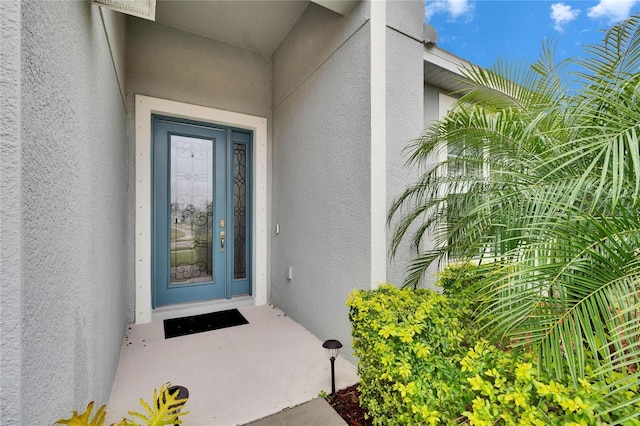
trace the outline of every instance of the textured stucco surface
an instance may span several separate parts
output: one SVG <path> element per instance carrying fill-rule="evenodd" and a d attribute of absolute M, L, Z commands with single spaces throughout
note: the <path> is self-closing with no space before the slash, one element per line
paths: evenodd
<path fill-rule="evenodd" d="M 21 163 L 20 114 L 20 3 L 16 1 L 0 1 L 0 177 L 0 424 L 6 425 L 20 423 L 21 389 L 20 364 L 22 343 L 21 338 L 21 300 L 22 276 L 21 261 L 22 257 L 21 242 L 21 188 L 20 169 Z"/>
<path fill-rule="evenodd" d="M 419 42 L 422 41 L 425 15 L 424 2 L 420 0 L 387 0 L 387 26 L 400 31 L 406 36 L 414 39 Z M 415 57 L 411 60 L 415 63 Z"/>
<path fill-rule="evenodd" d="M 424 125 L 425 129 L 427 128 L 439 119 L 439 94 L 441 90 L 433 86 L 425 84 L 424 87 Z"/>
<path fill-rule="evenodd" d="M 416 168 L 405 167 L 409 152 L 403 151 L 408 144 L 422 133 L 424 127 L 423 74 L 423 45 L 421 41 L 423 26 L 424 6 L 421 1 L 387 2 L 387 32 L 386 36 L 387 46 L 387 94 L 386 98 L 387 126 L 387 207 L 398 197 L 407 186 L 417 180 L 420 171 Z M 397 285 L 402 284 L 406 276 L 406 269 L 415 252 L 409 249 L 409 241 L 405 240 L 394 257 L 389 262 L 387 269 L 387 281 Z M 426 275 L 423 284 L 429 287 L 434 281 L 435 268 Z M 393 226 L 397 221 L 396 217 L 387 231 L 387 244 L 390 248 L 393 233 Z"/>
<path fill-rule="evenodd" d="M 2 372 L 4 396 L 7 377 L 19 377 L 14 410 L 10 416 L 3 411 L 0 423 L 28 425 L 50 424 L 73 409 L 83 409 L 90 400 L 106 403 L 117 365 L 121 341 L 128 318 L 125 308 L 126 281 L 130 273 L 126 266 L 127 245 L 125 200 L 127 191 L 125 112 L 99 10 L 84 1 L 47 2 L 21 1 L 21 78 L 19 95 L 10 102 L 20 109 L 19 153 L 11 153 L 17 167 L 6 178 L 20 190 L 18 220 L 14 225 L 20 234 L 17 246 L 20 269 L 6 295 L 3 276 L 3 304 L 6 296 L 19 303 L 20 343 L 21 362 Z M 123 45 L 113 44 L 114 55 L 124 55 Z M 12 336 L 5 333 L 3 316 L 2 344 Z"/>
<path fill-rule="evenodd" d="M 271 109 L 271 57 L 238 47 L 149 21 L 133 17 L 127 17 L 127 101 L 133 118 L 133 96 L 139 94 L 269 118 Z"/>
<path fill-rule="evenodd" d="M 310 3 L 273 55 L 273 104 L 274 110 L 308 78 L 314 74 L 323 63 L 329 58 L 352 36 L 357 33 L 358 29 L 369 21 L 370 7 L 368 1 L 362 1 L 346 16 L 342 16 L 316 4 Z M 353 63 L 356 72 L 369 63 Z M 366 47 L 368 53 L 368 44 Z"/>
<path fill-rule="evenodd" d="M 311 4 L 274 56 L 274 81 L 291 82 L 294 89 L 274 108 L 273 141 L 273 224 L 280 224 L 280 234 L 272 236 L 272 299 L 275 304 L 321 339 L 338 338 L 345 346 L 343 353 L 349 358 L 352 353 L 348 311 L 344 303 L 352 288 L 370 288 L 370 75 L 369 58 L 370 34 L 368 22 L 363 27 L 348 20 L 361 21 L 364 3 L 343 19 L 342 25 L 355 30 L 343 45 L 332 37 L 333 16 L 327 16 Z M 293 54 L 301 64 L 314 63 L 317 50 L 326 52 L 327 46 L 306 50 L 305 45 L 311 41 L 317 44 L 328 43 L 335 50 L 312 71 L 280 65 L 280 61 L 288 61 Z M 287 267 L 293 267 L 293 280 L 287 280 Z M 311 18 L 320 20 L 313 25 L 306 25 Z M 323 26 L 325 18 L 330 22 Z"/>

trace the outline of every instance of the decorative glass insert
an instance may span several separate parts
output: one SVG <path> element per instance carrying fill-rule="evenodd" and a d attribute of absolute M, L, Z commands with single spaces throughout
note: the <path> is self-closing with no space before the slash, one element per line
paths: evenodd
<path fill-rule="evenodd" d="M 239 143 L 234 143 L 233 158 L 234 188 L 233 194 L 234 210 L 234 279 L 242 279 L 247 277 L 246 272 L 246 208 L 247 204 L 246 161 L 247 148 L 245 144 Z"/>
<path fill-rule="evenodd" d="M 191 137 L 171 135 L 170 140 L 170 209 L 171 213 L 170 240 L 171 284 L 184 284 L 202 282 L 209 282 L 213 280 L 212 246 L 213 202 L 213 141 Z"/>

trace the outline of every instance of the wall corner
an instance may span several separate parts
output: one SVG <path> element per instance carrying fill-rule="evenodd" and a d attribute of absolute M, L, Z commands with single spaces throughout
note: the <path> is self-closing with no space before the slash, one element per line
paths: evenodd
<path fill-rule="evenodd" d="M 387 252 L 386 247 L 386 14 L 387 4 L 386 0 L 371 2 L 371 63 L 371 175 L 370 179 L 371 207 L 371 272 L 370 283 L 372 289 L 386 281 Z"/>
<path fill-rule="evenodd" d="M 0 1 L 0 35 L 3 43 L 0 52 L 0 114 L 2 118 L 0 122 L 0 175 L 0 261 L 0 322 L 2 329 L 0 340 L 2 383 L 0 390 L 0 424 L 22 424 L 24 420 L 22 409 L 22 279 L 22 172 L 21 111 L 22 107 L 21 92 L 21 1 Z"/>

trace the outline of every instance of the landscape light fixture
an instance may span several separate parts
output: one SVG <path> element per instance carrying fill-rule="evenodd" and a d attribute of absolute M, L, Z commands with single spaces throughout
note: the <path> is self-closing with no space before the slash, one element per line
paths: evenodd
<path fill-rule="evenodd" d="M 332 390 L 330 395 L 335 395 L 335 360 L 342 345 L 340 341 L 333 339 L 324 342 L 322 346 L 329 351 L 331 366 L 331 382 Z"/>

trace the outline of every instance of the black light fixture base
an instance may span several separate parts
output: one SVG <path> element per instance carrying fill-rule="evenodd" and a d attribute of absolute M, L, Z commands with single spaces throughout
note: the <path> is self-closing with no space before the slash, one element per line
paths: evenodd
<path fill-rule="evenodd" d="M 338 352 L 342 345 L 340 341 L 333 339 L 324 342 L 323 347 L 329 350 L 331 366 L 331 396 L 335 395 L 335 360 L 338 354 Z"/>

